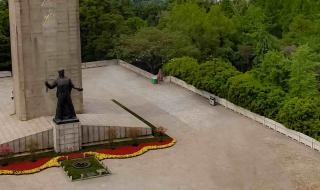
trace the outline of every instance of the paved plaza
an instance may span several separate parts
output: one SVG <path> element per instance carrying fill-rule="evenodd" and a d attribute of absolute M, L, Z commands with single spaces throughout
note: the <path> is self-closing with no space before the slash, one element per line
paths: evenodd
<path fill-rule="evenodd" d="M 68 190 L 72 189 L 97 190 L 202 190 L 313 190 L 320 189 L 320 153 L 310 149 L 245 117 L 228 110 L 221 106 L 211 107 L 207 100 L 180 87 L 167 83 L 159 85 L 152 85 L 150 81 L 118 65 L 83 70 L 84 106 L 84 114 L 105 114 L 110 108 L 110 100 L 115 99 L 154 124 L 168 128 L 168 134 L 177 139 L 177 144 L 173 148 L 149 152 L 136 158 L 104 161 L 114 174 L 106 177 L 77 182 L 72 182 L 66 177 L 61 168 L 51 168 L 37 174 L 22 176 L 0 176 L 0 190 Z M 12 78 L 1 78 L 0 83 L 0 102 L 8 102 L 7 98 L 10 98 Z M 0 109 L 3 113 L 10 113 L 10 104 L 3 103 Z M 22 130 L 29 131 L 28 127 L 19 126 Z"/>

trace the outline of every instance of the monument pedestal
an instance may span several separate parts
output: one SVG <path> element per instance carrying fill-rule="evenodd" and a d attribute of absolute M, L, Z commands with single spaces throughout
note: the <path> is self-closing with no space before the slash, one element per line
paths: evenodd
<path fill-rule="evenodd" d="M 82 142 L 81 127 L 81 123 L 79 122 L 60 124 L 59 125 L 53 122 L 53 126 L 54 148 L 55 152 L 59 153 L 62 152 L 68 152 L 79 151 L 81 147 Z"/>

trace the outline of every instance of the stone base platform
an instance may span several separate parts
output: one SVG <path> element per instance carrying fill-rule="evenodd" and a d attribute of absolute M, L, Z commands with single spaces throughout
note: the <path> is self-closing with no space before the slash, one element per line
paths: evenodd
<path fill-rule="evenodd" d="M 111 100 L 106 102 L 108 109 L 100 114 L 96 113 L 80 114 L 76 115 L 81 121 L 75 125 L 69 126 L 71 124 L 63 124 L 57 127 L 52 120 L 52 117 L 43 117 L 27 121 L 19 121 L 15 116 L 11 116 L 5 112 L 0 113 L 0 145 L 7 144 L 13 149 L 15 153 L 22 153 L 28 151 L 28 145 L 32 141 L 38 142 L 39 146 L 39 150 L 51 149 L 57 146 L 56 151 L 61 152 L 78 150 L 83 145 L 97 144 L 105 142 L 109 140 L 109 133 L 110 129 L 115 129 L 116 139 L 121 139 L 128 138 L 130 133 L 130 128 L 138 128 L 140 137 L 149 137 L 152 135 L 152 131 L 150 127 L 114 103 Z"/>
<path fill-rule="evenodd" d="M 54 148 L 55 152 L 69 152 L 78 151 L 80 150 L 82 145 L 82 141 L 81 136 L 82 138 L 81 131 L 81 123 L 79 122 L 70 123 L 62 124 L 57 125 L 55 122 L 52 122 L 53 128 L 53 136 Z"/>

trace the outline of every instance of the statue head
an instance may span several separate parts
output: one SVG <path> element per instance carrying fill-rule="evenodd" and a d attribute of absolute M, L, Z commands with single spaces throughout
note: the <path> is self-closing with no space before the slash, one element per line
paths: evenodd
<path fill-rule="evenodd" d="M 64 78 L 64 69 L 58 71 L 59 75 L 60 78 Z"/>

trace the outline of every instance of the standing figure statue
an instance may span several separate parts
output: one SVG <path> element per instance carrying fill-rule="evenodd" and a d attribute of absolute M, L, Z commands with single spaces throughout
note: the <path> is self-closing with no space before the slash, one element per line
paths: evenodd
<path fill-rule="evenodd" d="M 57 103 L 56 114 L 54 120 L 55 124 L 61 124 L 66 123 L 77 122 L 79 121 L 76 116 L 75 110 L 73 105 L 71 97 L 71 93 L 72 89 L 75 89 L 79 91 L 83 91 L 83 89 L 81 88 L 77 88 L 73 85 L 72 80 L 64 76 L 64 70 L 60 70 L 59 72 L 58 70 L 59 76 L 53 83 L 50 84 L 47 80 L 45 83 L 46 87 L 50 89 L 57 87 L 57 90 L 56 95 L 58 99 Z"/>

